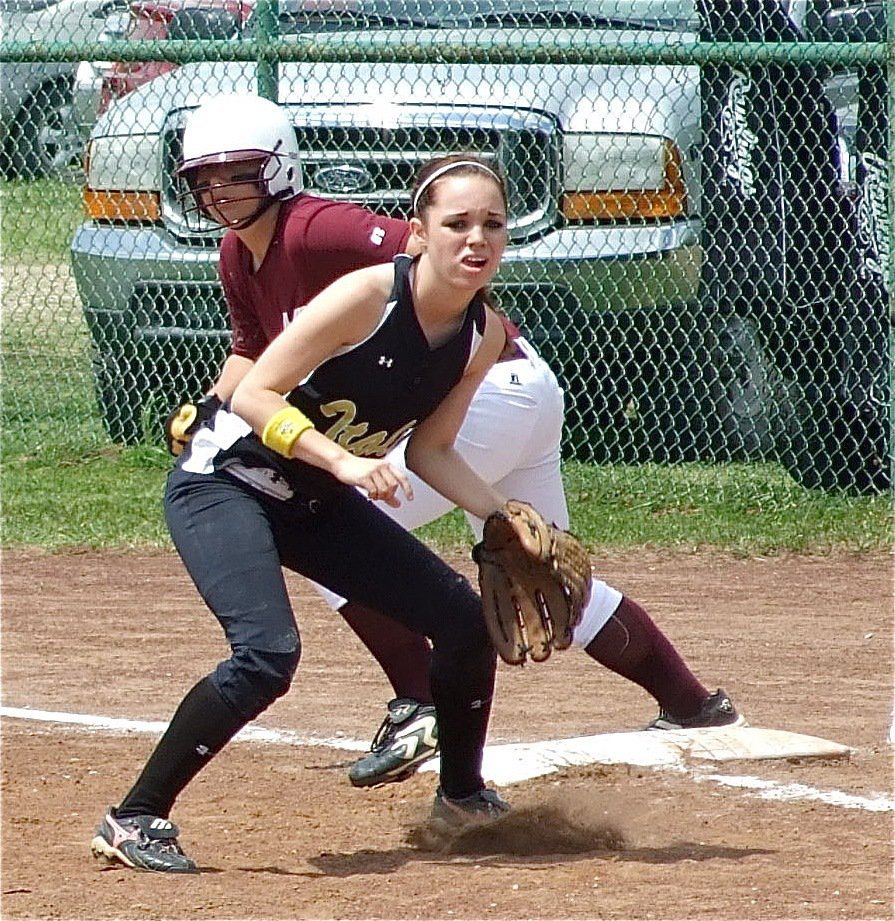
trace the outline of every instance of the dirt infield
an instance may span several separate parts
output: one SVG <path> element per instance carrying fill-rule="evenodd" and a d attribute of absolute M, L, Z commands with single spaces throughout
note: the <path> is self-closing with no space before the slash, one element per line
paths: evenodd
<path fill-rule="evenodd" d="M 419 834 L 437 782 L 432 772 L 378 790 L 354 790 L 345 776 L 352 752 L 321 746 L 235 742 L 188 788 L 175 811 L 182 842 L 204 871 L 199 876 L 172 878 L 103 867 L 89 856 L 89 839 L 104 808 L 125 793 L 155 742 L 152 733 L 110 734 L 63 724 L 6 717 L 2 720 L 2 918 L 268 919 L 305 918 L 444 919 L 840 919 L 891 919 L 893 912 L 892 749 L 886 742 L 893 697 L 892 560 L 882 556 L 785 557 L 747 560 L 720 556 L 638 553 L 595 560 L 603 577 L 642 602 L 678 645 L 707 685 L 726 687 L 754 726 L 803 732 L 848 744 L 856 750 L 846 761 L 729 762 L 701 772 L 594 765 L 532 779 L 501 789 L 516 808 L 512 820 L 479 841 L 431 842 Z M 4 707 L 166 721 L 186 689 L 226 653 L 220 633 L 173 554 L 45 554 L 7 550 L 2 559 L 2 699 Z M 521 670 L 500 666 L 490 742 L 535 741 L 638 728 L 655 714 L 654 702 L 644 693 L 573 650 Z M 292 691 L 258 721 L 258 725 L 326 737 L 366 740 L 379 724 L 390 690 L 354 636 L 297 578 L 290 580 L 303 635 L 304 657 Z"/>

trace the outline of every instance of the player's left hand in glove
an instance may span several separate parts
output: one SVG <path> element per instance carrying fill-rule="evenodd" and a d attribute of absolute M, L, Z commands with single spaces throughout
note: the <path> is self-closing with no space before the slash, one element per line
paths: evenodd
<path fill-rule="evenodd" d="M 485 523 L 482 541 L 473 548 L 473 558 L 477 565 L 485 619 L 492 642 L 501 658 L 509 664 L 523 665 L 529 655 L 533 661 L 545 661 L 554 649 L 560 650 L 571 646 L 573 629 L 579 623 L 591 592 L 591 565 L 586 549 L 573 535 L 550 524 L 530 504 L 510 499 L 503 507 L 489 516 Z"/>
<path fill-rule="evenodd" d="M 211 393 L 195 403 L 185 403 L 171 412 L 165 423 L 165 435 L 167 450 L 175 457 L 181 454 L 195 433 L 202 424 L 212 419 L 217 411 L 223 404 L 216 394 Z"/>

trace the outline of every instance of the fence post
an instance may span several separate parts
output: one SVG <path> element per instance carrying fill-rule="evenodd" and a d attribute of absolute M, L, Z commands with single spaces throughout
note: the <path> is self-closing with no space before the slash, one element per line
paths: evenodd
<path fill-rule="evenodd" d="M 258 94 L 274 102 L 278 102 L 279 65 L 277 55 L 271 52 L 269 45 L 278 39 L 279 31 L 278 24 L 279 4 L 278 0 L 258 0 L 256 8 L 256 35 L 259 46 L 259 58 L 257 64 L 257 80 Z"/>

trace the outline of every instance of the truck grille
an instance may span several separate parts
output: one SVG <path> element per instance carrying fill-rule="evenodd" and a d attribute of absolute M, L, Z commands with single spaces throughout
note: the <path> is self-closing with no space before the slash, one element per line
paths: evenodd
<path fill-rule="evenodd" d="M 499 168 L 507 179 L 509 196 L 509 234 L 514 242 L 535 237 L 555 225 L 560 180 L 561 142 L 555 121 L 541 113 L 491 108 L 462 109 L 415 106 L 390 109 L 388 125 L 370 123 L 370 107 L 305 107 L 291 109 L 303 166 L 306 191 L 323 197 L 354 202 L 394 217 L 410 217 L 410 191 L 420 166 L 430 159 L 450 153 L 475 151 Z M 196 235 L 187 227 L 175 196 L 173 175 L 180 156 L 185 109 L 172 114 L 164 134 L 163 211 L 167 227 L 178 237 L 190 240 Z"/>

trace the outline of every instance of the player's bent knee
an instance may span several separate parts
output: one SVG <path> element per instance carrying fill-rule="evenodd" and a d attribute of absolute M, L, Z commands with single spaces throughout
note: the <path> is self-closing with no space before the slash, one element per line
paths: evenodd
<path fill-rule="evenodd" d="M 465 620 L 463 630 L 450 630 L 433 638 L 433 655 L 437 657 L 438 663 L 450 663 L 449 667 L 477 685 L 480 679 L 490 680 L 496 669 L 496 652 L 492 643 L 483 617 L 479 616 Z"/>
<path fill-rule="evenodd" d="M 254 657 L 257 664 L 257 687 L 270 703 L 282 696 L 288 691 L 300 660 L 300 644 L 293 653 L 277 653 L 262 651 L 254 651 Z"/>
<path fill-rule="evenodd" d="M 580 621 L 573 631 L 573 645 L 582 649 L 587 647 L 590 643 L 604 627 L 620 604 L 623 596 L 621 592 L 598 579 L 592 579 L 591 594 Z"/>
<path fill-rule="evenodd" d="M 490 648 L 490 639 L 482 611 L 480 600 L 477 595 L 471 594 L 469 603 L 451 606 L 440 616 L 436 616 L 435 621 L 437 628 L 430 637 L 434 647 L 447 651 L 459 652 L 463 650 Z"/>
<path fill-rule="evenodd" d="M 265 710 L 276 700 L 286 694 L 290 687 L 301 657 L 301 644 L 297 642 L 294 650 L 289 652 L 272 652 L 244 647 L 235 650 L 231 659 L 219 666 L 216 676 L 219 689 L 226 700 L 248 719 L 253 719 Z"/>

